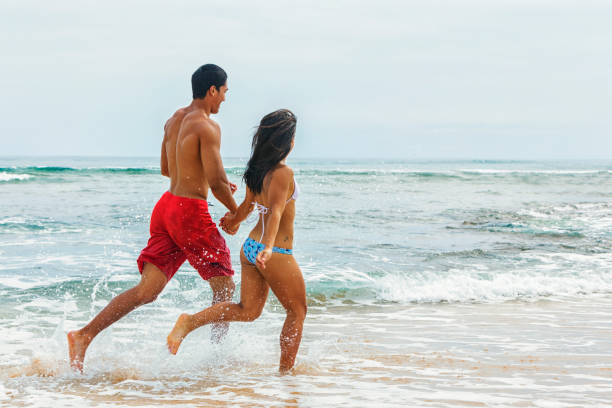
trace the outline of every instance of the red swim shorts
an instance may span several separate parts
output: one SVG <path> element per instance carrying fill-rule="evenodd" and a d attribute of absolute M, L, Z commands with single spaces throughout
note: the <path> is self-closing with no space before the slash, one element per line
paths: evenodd
<path fill-rule="evenodd" d="M 158 201 L 152 213 L 150 225 L 150 238 L 147 245 L 142 251 L 137 261 L 140 273 L 142 273 L 145 263 L 150 263 L 161 269 L 169 281 L 186 259 L 196 269 L 202 278 L 206 280 L 218 276 L 232 276 L 234 272 L 231 265 L 230 254 L 224 239 L 219 232 L 208 211 L 208 205 L 205 200 L 176 196 L 167 191 Z"/>

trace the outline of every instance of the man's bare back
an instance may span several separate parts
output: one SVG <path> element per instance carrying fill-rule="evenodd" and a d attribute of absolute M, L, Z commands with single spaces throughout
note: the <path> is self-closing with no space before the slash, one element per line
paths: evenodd
<path fill-rule="evenodd" d="M 177 111 L 166 123 L 164 139 L 162 146 L 162 173 L 171 179 L 170 190 L 173 195 L 207 200 L 209 187 L 213 189 L 215 196 L 229 209 L 235 201 L 225 194 L 228 184 L 233 191 L 234 187 L 226 178 L 220 156 L 220 141 L 221 135 L 219 125 L 208 116 L 205 111 L 195 106 L 191 105 Z"/>
<path fill-rule="evenodd" d="M 207 199 L 209 186 L 201 153 L 201 143 L 206 143 L 206 135 L 201 132 L 209 129 L 218 133 L 218 125 L 199 110 L 190 106 L 178 110 L 168 121 L 165 127 L 165 132 L 162 150 L 162 154 L 165 158 L 167 165 L 167 175 L 171 181 L 169 191 L 174 195 L 193 198 Z"/>

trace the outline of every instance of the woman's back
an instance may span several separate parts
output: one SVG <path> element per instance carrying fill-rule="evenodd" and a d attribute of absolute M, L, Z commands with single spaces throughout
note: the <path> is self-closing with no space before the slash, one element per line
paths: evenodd
<path fill-rule="evenodd" d="M 281 212 L 278 228 L 274 242 L 274 246 L 290 249 L 292 248 L 295 216 L 296 210 L 296 200 L 299 194 L 299 187 L 296 182 L 292 170 L 284 164 L 279 164 L 272 170 L 267 173 L 263 180 L 262 191 L 258 194 L 254 195 L 253 203 L 256 207 L 255 209 L 259 214 L 258 222 L 249 235 L 249 237 L 261 243 L 265 232 L 266 223 L 270 213 L 278 207 Z"/>

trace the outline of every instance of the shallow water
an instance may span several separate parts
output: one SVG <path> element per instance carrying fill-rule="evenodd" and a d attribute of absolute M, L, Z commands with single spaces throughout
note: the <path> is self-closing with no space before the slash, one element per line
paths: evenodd
<path fill-rule="evenodd" d="M 211 303 L 209 288 L 186 263 L 155 303 L 142 307 L 97 337 L 88 352 L 83 376 L 68 370 L 65 332 L 85 324 L 114 296 L 139 281 L 135 260 L 148 237 L 148 220 L 154 203 L 167 187 L 167 180 L 158 175 L 157 159 L 77 158 L 0 158 L 0 328 L 0 406 L 86 405 L 91 406 L 373 406 L 606 406 L 612 403 L 612 162 L 454 162 L 292 161 L 302 191 L 297 208 L 295 254 L 307 281 L 309 312 L 294 375 L 277 376 L 278 337 L 285 314 L 272 294 L 261 318 L 252 324 L 235 323 L 223 344 L 211 344 L 209 328 L 199 329 L 186 339 L 177 356 L 168 355 L 163 341 L 179 313 L 197 311 Z M 245 224 L 236 237 L 227 237 L 234 264 L 238 265 L 238 250 L 250 227 Z M 225 161 L 230 180 L 239 182 L 244 159 Z M 217 221 L 225 212 L 213 199 L 212 216 Z"/>
<path fill-rule="evenodd" d="M 612 300 L 604 296 L 593 299 L 552 299 L 529 302 L 512 301 L 486 304 L 435 304 L 311 307 L 298 363 L 292 375 L 280 376 L 275 373 L 278 355 L 276 338 L 283 316 L 280 311 L 270 310 L 255 324 L 234 324 L 226 341 L 219 346 L 208 342 L 209 331 L 204 329 L 187 338 L 177 356 L 170 356 L 164 349 L 163 340 L 171 315 L 165 305 L 141 312 L 124 320 L 95 340 L 89 352 L 85 375 L 76 375 L 70 371 L 64 358 L 66 352 L 62 324 L 49 336 L 13 336 L 13 343 L 3 345 L 3 349 L 13 355 L 11 362 L 4 360 L 0 373 L 6 403 L 15 406 L 45 406 L 45 401 L 61 401 L 64 405 L 82 406 L 84 400 L 91 406 L 129 405 L 242 406 L 429 406 L 436 407 L 459 406 L 609 406 L 612 387 L 612 359 L 610 351 Z M 12 333 L 25 332 L 15 327 L 8 330 Z"/>

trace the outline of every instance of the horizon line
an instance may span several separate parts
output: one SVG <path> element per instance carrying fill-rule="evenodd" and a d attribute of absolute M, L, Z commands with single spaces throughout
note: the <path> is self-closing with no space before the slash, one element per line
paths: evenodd
<path fill-rule="evenodd" d="M 378 156 L 364 157 L 303 157 L 300 156 L 292 158 L 298 160 L 381 160 L 404 161 L 476 161 L 521 162 L 544 161 L 612 161 L 612 158 L 588 157 L 562 158 L 503 158 L 489 157 L 485 158 L 479 157 L 410 157 L 406 158 L 396 157 L 382 157 Z M 142 159 L 159 159 L 159 156 L 139 155 L 108 155 L 96 154 L 74 155 L 47 155 L 31 154 L 29 155 L 15 154 L 9 155 L 0 155 L 0 159 L 37 158 L 94 158 L 99 159 L 104 158 L 129 159 L 127 158 Z M 225 159 L 241 159 L 248 160 L 249 156 L 225 156 Z"/>

